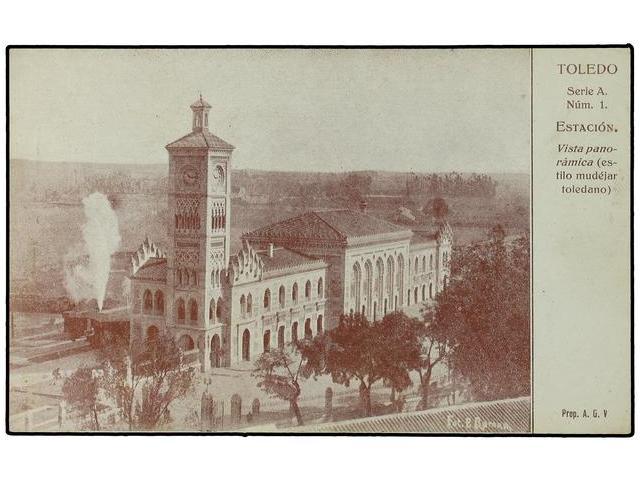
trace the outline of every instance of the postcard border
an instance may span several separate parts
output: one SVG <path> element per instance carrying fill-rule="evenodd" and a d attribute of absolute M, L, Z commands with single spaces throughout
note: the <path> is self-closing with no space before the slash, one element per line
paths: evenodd
<path fill-rule="evenodd" d="M 235 436 L 243 437 L 256 436 L 337 436 L 360 437 L 596 437 L 604 438 L 617 437 L 629 438 L 635 435 L 635 401 L 634 286 L 634 207 L 633 203 L 634 181 L 634 50 L 632 43 L 622 44 L 567 44 L 545 45 L 525 44 L 499 45 L 495 44 L 475 45 L 197 45 L 70 45 L 38 44 L 7 45 L 5 49 L 5 89 L 6 161 L 7 168 L 6 181 L 6 229 L 7 235 L 6 254 L 7 262 L 5 274 L 6 285 L 5 303 L 8 314 L 9 310 L 9 265 L 10 165 L 10 109 L 9 94 L 10 90 L 9 57 L 11 50 L 34 49 L 63 49 L 84 50 L 89 49 L 122 50 L 172 50 L 179 49 L 194 50 L 217 49 L 289 49 L 294 50 L 317 49 L 364 50 L 426 50 L 529 49 L 530 55 L 530 170 L 530 247 L 533 239 L 533 49 L 627 48 L 630 54 L 630 174 L 630 285 L 631 289 L 630 344 L 631 379 L 630 384 L 631 404 L 629 433 L 590 434 L 586 433 L 534 433 L 534 417 L 533 390 L 534 351 L 533 336 L 534 332 L 533 291 L 533 248 L 530 248 L 531 271 L 530 276 L 531 315 L 530 320 L 530 373 L 531 377 L 530 392 L 531 400 L 530 423 L 531 433 L 397 433 L 393 432 L 365 433 L 269 432 L 62 432 L 25 432 L 11 431 L 9 424 L 9 341 L 9 325 L 8 316 L 5 320 L 6 351 L 5 380 L 5 431 L 8 435 L 23 436 Z"/>

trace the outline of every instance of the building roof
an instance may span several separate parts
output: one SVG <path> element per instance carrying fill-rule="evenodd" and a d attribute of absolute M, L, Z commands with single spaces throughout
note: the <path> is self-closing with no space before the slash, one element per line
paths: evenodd
<path fill-rule="evenodd" d="M 410 242 L 412 245 L 417 244 L 437 243 L 438 231 L 438 229 L 434 229 L 432 230 L 414 230 L 413 235 Z"/>
<path fill-rule="evenodd" d="M 325 268 L 327 265 L 324 261 L 283 247 L 273 247 L 273 256 L 269 256 L 268 250 L 256 252 L 262 261 L 263 265 L 263 276 L 270 277 L 292 272 L 297 271 L 307 271 L 313 269 Z"/>
<path fill-rule="evenodd" d="M 165 148 L 169 149 L 176 148 L 209 148 L 221 150 L 233 150 L 235 147 L 227 142 L 208 131 L 204 130 L 205 131 L 194 131 L 167 145 Z"/>
<path fill-rule="evenodd" d="M 344 433 L 422 433 L 470 433 L 474 434 L 483 433 L 526 433 L 531 431 L 530 419 L 531 397 L 520 397 L 512 399 L 462 404 L 425 410 L 420 410 L 334 422 L 314 424 L 302 427 L 295 427 L 287 431 L 294 432 L 304 431 L 316 433 L 320 432 L 329 434 Z"/>
<path fill-rule="evenodd" d="M 452 243 L 453 239 L 453 232 L 448 222 L 444 221 L 433 221 L 425 222 L 413 227 L 412 231 L 413 235 L 411 239 L 411 245 L 431 244 L 447 242 Z"/>
<path fill-rule="evenodd" d="M 279 241 L 288 240 L 317 241 L 331 241 L 344 243 L 353 238 L 367 237 L 392 233 L 400 233 L 410 235 L 411 231 L 405 228 L 391 223 L 358 210 L 341 209 L 337 210 L 311 211 L 258 229 L 243 235 L 249 239 L 258 239 Z"/>
<path fill-rule="evenodd" d="M 136 272 L 132 277 L 138 280 L 149 280 L 166 282 L 167 274 L 167 258 L 157 258 L 153 257 L 148 259 L 143 265 L 138 268 Z"/>

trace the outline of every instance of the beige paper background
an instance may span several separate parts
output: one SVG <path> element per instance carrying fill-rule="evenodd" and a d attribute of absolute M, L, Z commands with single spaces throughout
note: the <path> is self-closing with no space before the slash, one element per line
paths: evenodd
<path fill-rule="evenodd" d="M 630 323 L 630 130 L 629 49 L 533 49 L 533 225 L 532 231 L 533 253 L 533 433 L 628 433 L 630 429 Z M 561 184 L 594 184 L 582 181 L 562 182 L 555 180 L 556 160 L 565 157 L 608 158 L 619 163 L 608 171 L 619 173 L 610 196 L 560 194 Z M 608 110 L 567 110 L 567 86 L 582 87 L 604 87 L 608 96 L 575 97 L 595 103 L 604 98 L 608 106 Z M 615 63 L 619 67 L 617 75 L 558 75 L 558 63 Z M 619 130 L 616 134 L 556 133 L 556 120 L 571 123 L 614 123 Z M 610 154 L 558 154 L 558 142 L 572 144 L 616 146 L 618 150 Z M 593 409 L 608 409 L 607 418 L 582 418 L 583 409 L 590 414 Z M 562 417 L 562 409 L 578 411 L 578 418 L 573 420 Z M 592 172 L 597 168 L 574 168 L 563 170 Z"/>

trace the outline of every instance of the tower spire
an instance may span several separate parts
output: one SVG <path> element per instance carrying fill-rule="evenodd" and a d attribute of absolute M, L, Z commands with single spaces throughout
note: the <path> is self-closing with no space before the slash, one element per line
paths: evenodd
<path fill-rule="evenodd" d="M 201 92 L 199 94 L 199 99 L 190 106 L 193 112 L 193 118 L 192 131 L 197 132 L 208 131 L 208 114 L 211 107 L 203 98 Z"/>

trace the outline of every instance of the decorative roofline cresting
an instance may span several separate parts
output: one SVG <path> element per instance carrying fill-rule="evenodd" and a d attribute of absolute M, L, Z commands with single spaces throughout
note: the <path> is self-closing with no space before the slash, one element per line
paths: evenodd
<path fill-rule="evenodd" d="M 242 247 L 239 252 L 230 258 L 229 273 L 229 282 L 233 285 L 261 280 L 263 275 L 264 263 L 256 251 L 247 240 L 242 240 Z"/>
<path fill-rule="evenodd" d="M 150 241 L 148 235 L 135 253 L 131 257 L 131 276 L 134 276 L 143 265 L 151 258 L 161 258 L 166 259 L 166 253 L 159 248 L 156 244 Z"/>

